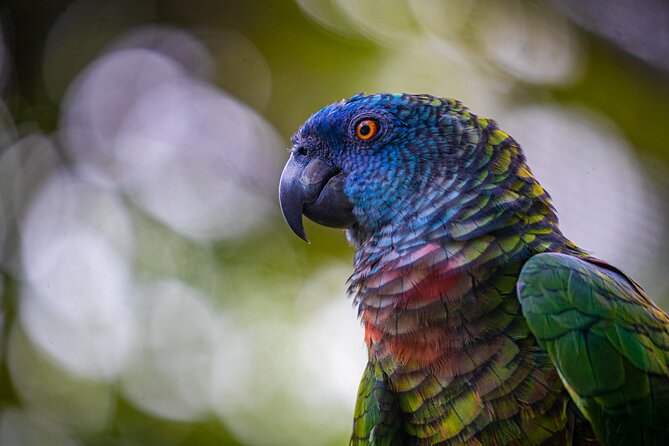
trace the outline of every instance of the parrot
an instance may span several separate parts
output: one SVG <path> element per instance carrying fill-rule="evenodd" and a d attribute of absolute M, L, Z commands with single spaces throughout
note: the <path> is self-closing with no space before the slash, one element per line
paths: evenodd
<path fill-rule="evenodd" d="M 324 226 L 343 229 L 355 252 L 348 289 L 364 331 L 367 360 L 356 399 L 350 445 L 669 445 L 669 317 L 653 302 L 638 283 L 617 268 L 590 255 L 562 234 L 551 198 L 532 173 L 518 143 L 493 120 L 475 115 L 458 100 L 422 94 L 359 94 L 329 105 L 312 115 L 291 138 L 290 156 L 279 181 L 279 200 L 284 219 L 296 235 L 308 242 L 302 216 Z"/>

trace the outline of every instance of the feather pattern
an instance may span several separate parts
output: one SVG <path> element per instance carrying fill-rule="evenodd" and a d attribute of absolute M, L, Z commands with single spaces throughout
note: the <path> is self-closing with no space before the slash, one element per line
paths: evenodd
<path fill-rule="evenodd" d="M 607 445 L 663 445 L 669 443 L 669 350 L 669 317 L 653 303 L 638 285 L 617 269 L 603 262 L 589 258 L 579 258 L 551 253 L 534 256 L 524 266 L 517 286 L 524 314 L 533 333 L 552 359 L 568 392 Z"/>
<path fill-rule="evenodd" d="M 525 321 L 515 294 L 516 280 L 523 262 L 533 252 L 564 250 L 580 252 L 561 235 L 548 195 L 532 176 L 516 143 L 492 121 L 474 116 L 456 101 L 449 101 L 447 114 L 456 117 L 460 125 L 459 145 L 472 152 L 466 158 L 469 166 L 475 167 L 474 175 L 433 175 L 432 195 L 417 196 L 400 220 L 381 231 L 368 235 L 351 234 L 357 245 L 355 271 L 350 280 L 350 288 L 365 330 L 365 340 L 370 352 L 370 364 L 379 367 L 401 410 L 400 417 L 412 441 L 405 444 L 565 444 L 567 437 L 572 438 L 575 428 L 564 414 L 573 409 L 547 354 L 538 346 Z M 416 100 L 435 102 L 432 98 L 419 96 Z M 368 444 L 357 437 L 351 444 Z"/>

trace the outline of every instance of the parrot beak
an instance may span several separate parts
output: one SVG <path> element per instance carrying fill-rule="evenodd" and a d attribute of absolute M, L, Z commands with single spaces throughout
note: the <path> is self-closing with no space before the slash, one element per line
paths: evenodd
<path fill-rule="evenodd" d="M 282 173 L 279 186 L 279 195 L 280 205 L 285 221 L 297 236 L 309 243 L 303 226 L 302 213 L 315 222 L 326 226 L 338 228 L 350 228 L 355 221 L 352 211 L 352 206 L 343 192 L 345 176 L 329 163 L 319 158 L 306 158 L 297 160 L 292 154 Z"/>

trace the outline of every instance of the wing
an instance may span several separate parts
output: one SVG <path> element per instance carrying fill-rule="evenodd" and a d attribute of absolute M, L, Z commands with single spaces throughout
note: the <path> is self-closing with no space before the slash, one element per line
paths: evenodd
<path fill-rule="evenodd" d="M 554 363 L 567 390 L 585 416 L 591 423 L 600 441 L 607 445 L 669 445 L 669 318 L 648 297 L 639 286 L 617 269 L 595 259 L 581 259 L 563 254 L 546 253 L 534 256 L 523 266 L 517 286 L 523 313 L 531 330 Z"/>
<path fill-rule="evenodd" d="M 350 443 L 351 446 L 393 446 L 405 445 L 399 405 L 394 396 L 388 388 L 386 380 L 377 364 L 371 358 L 364 372 L 359 388 L 355 409 L 353 432 Z"/>

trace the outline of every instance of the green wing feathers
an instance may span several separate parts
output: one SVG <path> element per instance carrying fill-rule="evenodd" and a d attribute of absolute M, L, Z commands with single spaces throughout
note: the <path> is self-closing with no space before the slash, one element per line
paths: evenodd
<path fill-rule="evenodd" d="M 386 379 L 377 363 L 370 359 L 365 370 L 359 387 L 355 410 L 353 426 L 353 432 L 350 443 L 351 446 L 399 446 L 404 444 L 401 418 L 399 405 L 394 395 L 388 389 Z"/>
<path fill-rule="evenodd" d="M 669 317 L 650 300 L 639 286 L 616 269 L 594 259 L 581 259 L 563 254 L 547 253 L 534 256 L 523 266 L 517 286 L 523 313 L 531 330 L 556 366 L 563 382 L 575 402 L 592 425 L 600 441 L 607 445 L 669 445 Z"/>

